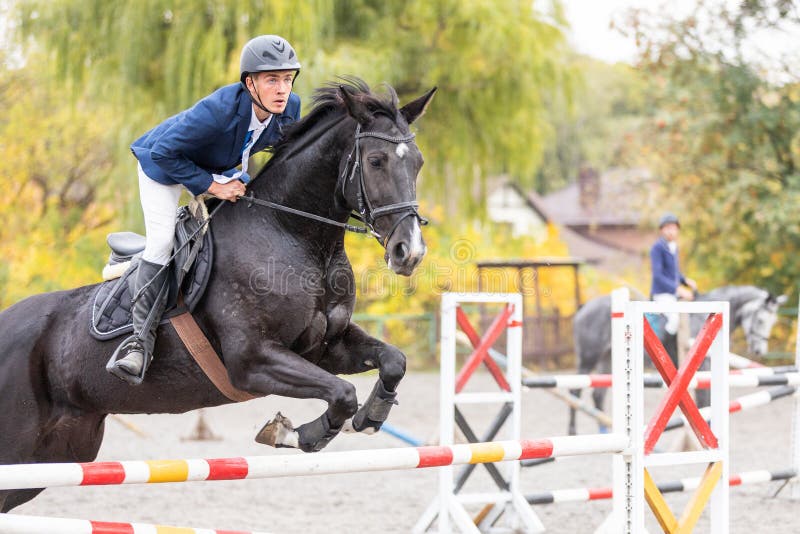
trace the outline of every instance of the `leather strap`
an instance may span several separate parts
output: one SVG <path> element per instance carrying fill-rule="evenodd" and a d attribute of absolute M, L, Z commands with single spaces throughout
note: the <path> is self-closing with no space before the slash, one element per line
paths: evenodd
<path fill-rule="evenodd" d="M 171 323 L 186 347 L 200 368 L 222 394 L 229 399 L 235 402 L 241 402 L 257 398 L 257 397 L 234 387 L 230 381 L 226 370 L 220 358 L 198 325 L 191 313 L 186 312 L 170 318 Z"/>

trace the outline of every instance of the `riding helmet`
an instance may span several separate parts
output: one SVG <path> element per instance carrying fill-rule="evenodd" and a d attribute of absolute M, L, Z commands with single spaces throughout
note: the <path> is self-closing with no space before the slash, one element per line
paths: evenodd
<path fill-rule="evenodd" d="M 671 213 L 666 213 L 662 215 L 659 221 L 659 229 L 663 227 L 668 224 L 676 224 L 679 228 L 680 226 L 679 220 L 677 216 Z"/>
<path fill-rule="evenodd" d="M 245 77 L 250 73 L 281 70 L 295 70 L 299 73 L 301 66 L 298 60 L 294 48 L 283 38 L 276 35 L 262 35 L 252 39 L 243 47 L 240 60 L 240 80 L 243 84 Z"/>

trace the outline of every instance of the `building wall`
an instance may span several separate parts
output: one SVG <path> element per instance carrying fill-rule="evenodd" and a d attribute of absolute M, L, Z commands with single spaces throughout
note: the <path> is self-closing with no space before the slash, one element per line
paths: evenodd
<path fill-rule="evenodd" d="M 503 185 L 494 189 L 487 199 L 487 207 L 488 217 L 494 222 L 510 224 L 513 237 L 527 236 L 539 241 L 546 238 L 547 228 L 546 223 L 528 204 L 524 198 L 520 196 L 514 188 L 507 185 Z"/>

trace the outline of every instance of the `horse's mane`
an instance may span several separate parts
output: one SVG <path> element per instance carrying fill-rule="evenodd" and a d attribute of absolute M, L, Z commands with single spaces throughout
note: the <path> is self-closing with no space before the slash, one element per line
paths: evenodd
<path fill-rule="evenodd" d="M 743 302 L 771 295 L 767 290 L 751 285 L 729 285 L 719 287 L 702 294 L 698 295 L 697 300 L 704 301 L 709 301 L 722 300 L 729 301 L 734 299 L 738 302 Z"/>
<path fill-rule="evenodd" d="M 295 152 L 301 149 L 347 115 L 346 107 L 340 91 L 344 90 L 354 99 L 364 103 L 373 114 L 383 114 L 394 120 L 397 115 L 397 108 L 392 99 L 388 99 L 384 96 L 373 94 L 366 82 L 356 76 L 343 76 L 334 81 L 329 82 L 315 90 L 312 99 L 312 107 L 309 113 L 299 121 L 286 128 L 282 138 L 273 148 L 273 156 L 270 163 L 279 159 L 284 155 Z"/>

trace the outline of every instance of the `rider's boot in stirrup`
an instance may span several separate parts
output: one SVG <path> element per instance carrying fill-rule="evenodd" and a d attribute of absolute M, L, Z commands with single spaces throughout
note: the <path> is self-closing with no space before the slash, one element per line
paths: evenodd
<path fill-rule="evenodd" d="M 152 281 L 133 304 L 131 312 L 134 330 L 133 334 L 122 341 L 110 359 L 106 367 L 108 372 L 132 385 L 140 385 L 152 360 L 157 328 L 163 314 L 168 292 L 168 269 L 161 270 L 162 266 L 141 259 L 132 289 L 132 295 L 136 295 L 148 282 Z"/>

